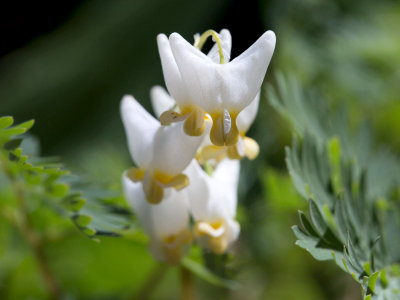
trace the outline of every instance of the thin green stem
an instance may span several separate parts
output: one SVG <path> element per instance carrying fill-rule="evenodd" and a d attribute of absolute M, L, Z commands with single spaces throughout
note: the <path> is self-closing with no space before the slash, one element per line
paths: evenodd
<path fill-rule="evenodd" d="M 222 42 L 218 34 L 218 33 L 213 30 L 209 29 L 211 30 L 208 30 L 201 35 L 197 41 L 196 39 L 194 46 L 201 50 L 208 37 L 212 36 L 214 42 L 217 44 L 219 51 L 220 60 L 220 64 L 222 64 L 226 63 L 225 59 L 224 58 L 222 47 Z"/>
<path fill-rule="evenodd" d="M 157 264 L 154 268 L 150 274 L 147 279 L 141 287 L 139 291 L 131 298 L 134 299 L 149 299 L 151 294 L 154 290 L 155 288 L 161 281 L 168 270 L 168 265 L 162 264 Z"/>
<path fill-rule="evenodd" d="M 193 279 L 192 274 L 190 271 L 183 266 L 180 266 L 181 284 L 181 299 L 184 300 L 195 300 L 195 292 Z"/>
<path fill-rule="evenodd" d="M 61 299 L 61 290 L 58 285 L 48 264 L 43 247 L 42 241 L 37 235 L 30 221 L 28 210 L 26 206 L 23 189 L 16 179 L 14 174 L 10 170 L 7 165 L 7 161 L 0 154 L 0 165 L 2 166 L 4 173 L 8 176 L 15 194 L 16 200 L 19 207 L 19 217 L 17 220 L 17 227 L 20 231 L 22 235 L 27 242 L 34 254 L 34 256 L 38 264 L 42 277 L 51 299 Z"/>

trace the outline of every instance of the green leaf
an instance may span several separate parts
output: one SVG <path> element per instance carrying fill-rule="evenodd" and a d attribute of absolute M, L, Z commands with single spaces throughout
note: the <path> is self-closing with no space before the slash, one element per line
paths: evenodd
<path fill-rule="evenodd" d="M 377 279 L 379 275 L 379 272 L 378 271 L 374 273 L 369 277 L 368 286 L 371 290 L 371 291 L 375 293 L 375 287 Z"/>
<path fill-rule="evenodd" d="M 0 129 L 3 129 L 8 127 L 12 125 L 13 123 L 13 118 L 8 116 L 4 117 L 1 117 L 0 120 Z"/>
<path fill-rule="evenodd" d="M 312 222 L 313 223 L 316 230 L 321 236 L 326 232 L 327 228 L 326 224 L 318 208 L 315 204 L 313 200 L 310 199 L 309 202 L 309 206 L 310 214 Z"/>
<path fill-rule="evenodd" d="M 235 289 L 239 288 L 239 284 L 235 281 L 227 279 L 222 278 L 213 273 L 204 266 L 201 264 L 193 260 L 188 257 L 184 257 L 181 261 L 181 265 L 202 279 L 213 285 L 222 287 L 230 289 Z"/>
<path fill-rule="evenodd" d="M 79 227 L 84 227 L 88 226 L 91 222 L 92 221 L 92 217 L 85 215 L 78 215 L 74 217 L 74 219 L 76 223 Z"/>

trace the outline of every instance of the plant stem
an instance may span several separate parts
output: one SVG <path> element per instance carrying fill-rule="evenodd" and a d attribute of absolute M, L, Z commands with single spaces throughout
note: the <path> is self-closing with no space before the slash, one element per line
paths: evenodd
<path fill-rule="evenodd" d="M 28 212 L 24 199 L 23 191 L 22 190 L 17 182 L 13 181 L 13 186 L 16 193 L 16 197 L 20 208 L 21 216 L 20 230 L 31 248 L 37 261 L 41 273 L 46 287 L 52 299 L 61 299 L 61 291 L 55 279 L 49 266 L 46 258 L 41 240 L 37 235 L 33 228 L 31 223 L 29 219 Z"/>
<path fill-rule="evenodd" d="M 19 218 L 17 220 L 17 227 L 27 242 L 34 254 L 34 256 L 37 262 L 45 285 L 51 298 L 55 300 L 61 298 L 61 291 L 53 275 L 46 259 L 41 239 L 39 238 L 34 230 L 29 218 L 28 210 L 25 202 L 23 190 L 13 174 L 8 167 L 4 158 L 0 156 L 0 164 L 9 178 L 14 191 L 17 203 L 19 207 Z"/>
<path fill-rule="evenodd" d="M 180 266 L 181 284 L 181 299 L 184 300 L 195 300 L 194 288 L 194 284 L 191 272 L 183 266 Z"/>
<path fill-rule="evenodd" d="M 168 265 L 162 264 L 157 264 L 154 268 L 151 273 L 138 292 L 134 295 L 132 299 L 144 299 L 142 300 L 149 299 L 149 298 L 151 294 L 154 290 L 157 285 L 161 280 L 164 276 L 166 272 L 168 269 Z"/>

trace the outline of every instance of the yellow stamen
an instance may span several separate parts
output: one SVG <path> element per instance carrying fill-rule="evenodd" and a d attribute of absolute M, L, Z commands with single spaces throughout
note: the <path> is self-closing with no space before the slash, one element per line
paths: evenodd
<path fill-rule="evenodd" d="M 182 248 L 185 244 L 189 244 L 192 240 L 191 231 L 187 228 L 177 234 L 165 236 L 162 240 L 162 245 L 163 245 L 162 249 L 168 263 L 175 265 L 180 263 L 181 258 L 183 254 Z"/>
<path fill-rule="evenodd" d="M 184 130 L 187 135 L 192 136 L 199 136 L 203 134 L 205 130 L 205 111 L 200 108 L 196 106 L 191 111 L 189 115 L 184 123 Z"/>
<path fill-rule="evenodd" d="M 210 113 L 213 123 L 210 133 L 210 139 L 213 144 L 217 146 L 230 146 L 235 145 L 238 141 L 239 136 L 239 132 L 236 124 L 236 120 L 238 113 L 236 112 L 228 112 L 225 108 L 221 113 L 221 111 Z"/>
<path fill-rule="evenodd" d="M 225 225 L 223 221 L 219 220 L 220 221 L 213 222 L 197 221 L 194 227 L 194 234 L 197 238 L 201 239 L 205 239 L 208 247 L 215 253 L 220 254 L 226 252 L 228 246 L 228 242 L 226 236 L 226 230 Z"/>
<path fill-rule="evenodd" d="M 212 36 L 213 41 L 218 45 L 220 60 L 220 64 L 222 64 L 226 63 L 226 62 L 223 55 L 222 45 L 222 41 L 219 36 L 218 33 L 213 30 L 210 29 L 203 33 L 200 37 L 195 40 L 194 47 L 196 47 L 200 50 L 201 50 L 208 37 Z"/>

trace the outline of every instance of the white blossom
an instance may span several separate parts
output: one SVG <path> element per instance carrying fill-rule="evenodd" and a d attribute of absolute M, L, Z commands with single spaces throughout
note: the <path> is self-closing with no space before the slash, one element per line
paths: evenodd
<path fill-rule="evenodd" d="M 179 112 L 170 110 L 165 111 L 165 113 L 159 116 L 162 124 L 168 124 L 174 122 L 185 121 L 184 129 L 187 134 L 193 136 L 202 135 L 205 129 L 204 120 L 205 115 L 203 110 L 192 100 L 190 94 L 185 86 L 184 82 L 173 55 L 170 42 L 164 34 L 159 34 L 157 37 L 157 42 L 165 81 L 168 91 L 175 100 L 178 106 Z M 229 61 L 231 46 L 231 36 L 228 30 L 222 29 L 219 36 L 221 41 L 222 53 Z M 218 63 L 220 59 L 218 45 L 214 45 L 207 56 L 209 60 Z"/>
<path fill-rule="evenodd" d="M 203 136 L 195 137 L 187 136 L 184 132 L 180 123 L 169 126 L 163 126 L 153 117 L 131 96 L 125 96 L 121 102 L 121 114 L 127 137 L 128 145 L 133 161 L 136 163 L 136 167 L 129 170 L 127 176 L 134 181 L 141 181 L 147 200 L 151 203 L 158 203 L 163 199 L 164 189 L 173 187 L 178 190 L 188 185 L 188 178 L 182 172 L 189 164 L 195 155 L 198 148 L 202 142 Z"/>
<path fill-rule="evenodd" d="M 170 189 L 167 191 L 163 201 L 156 205 L 151 204 L 146 200 L 146 196 L 139 182 L 133 182 L 127 175 L 127 171 L 123 175 L 123 187 L 125 196 L 131 206 L 138 217 L 142 227 L 150 238 L 150 251 L 157 260 L 167 262 L 171 264 L 178 264 L 181 258 L 185 253 L 191 241 L 191 233 L 189 227 L 189 213 L 187 200 L 187 196 L 185 190 L 181 191 L 177 191 Z"/>
<path fill-rule="evenodd" d="M 194 226 L 193 233 L 198 243 L 202 246 L 220 254 L 226 252 L 234 241 L 238 238 L 240 227 L 238 223 L 235 219 L 237 204 L 237 193 L 239 170 L 240 166 L 239 161 L 224 159 L 217 167 L 211 177 L 203 171 L 196 161 L 192 162 L 187 169 L 187 173 L 192 183 L 186 190 L 189 200 L 191 213 L 195 222 Z"/>
<path fill-rule="evenodd" d="M 236 121 L 239 114 L 256 96 L 260 88 L 274 50 L 276 38 L 272 31 L 267 31 L 254 44 L 239 56 L 227 63 L 217 63 L 185 40 L 177 33 L 170 34 L 169 40 L 174 60 L 178 66 L 180 77 L 185 87 L 185 93 L 189 95 L 188 99 L 210 115 L 213 121 L 213 126 L 210 133 L 210 139 L 216 146 L 230 146 L 236 144 L 239 134 Z"/>

